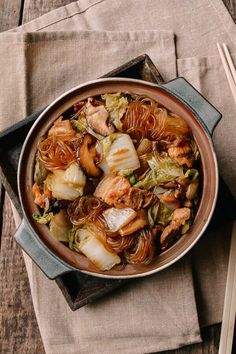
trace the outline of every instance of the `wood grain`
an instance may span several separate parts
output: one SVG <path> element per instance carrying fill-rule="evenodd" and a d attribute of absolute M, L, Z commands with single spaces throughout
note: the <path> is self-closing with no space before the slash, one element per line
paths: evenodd
<path fill-rule="evenodd" d="M 0 353 L 44 354 L 44 351 L 39 331 L 34 313 L 29 286 L 27 275 L 23 259 L 21 250 L 14 240 L 12 236 L 15 230 L 11 207 L 9 198 L 7 196 L 4 203 L 2 238 L 0 270 L 1 282 L 0 300 L 1 306 L 1 321 L 2 327 L 0 333 Z"/>
<path fill-rule="evenodd" d="M 1 306 L 0 311 L 1 320 L 0 337 L 0 353 L 7 354 L 44 354 L 44 351 L 37 324 L 34 313 L 26 271 L 21 252 L 19 248 L 13 240 L 13 235 L 15 230 L 9 198 L 4 196 L 6 195 L 0 185 L 1 194 L 0 221 L 0 235 L 2 235 L 0 255 L 0 280 L 1 284 L 0 291 L 0 302 Z M 56 8 L 74 2 L 69 0 L 0 0 L 0 31 L 8 30 L 24 22 L 30 21 Z M 186 347 L 173 351 L 163 352 L 163 354 L 214 354 L 218 351 L 220 331 L 220 325 L 215 325 L 202 330 L 203 343 Z M 236 23 L 236 0 L 223 0 L 234 20 Z M 2 215 L 1 208 L 3 212 L 3 220 L 1 229 L 1 219 Z"/>
<path fill-rule="evenodd" d="M 235 23 L 236 21 L 236 1 L 234 0 L 223 0 L 223 1 L 225 5 L 232 17 Z"/>
<path fill-rule="evenodd" d="M 23 23 L 28 22 L 50 11 L 59 7 L 64 6 L 70 3 L 74 2 L 75 1 L 67 0 L 33 0 L 35 1 L 29 0 L 25 0 L 24 3 L 23 19 Z"/>
<path fill-rule="evenodd" d="M 19 25 L 21 21 L 22 9 L 22 1 L 20 0 L 0 0 L 0 32 L 8 30 Z"/>

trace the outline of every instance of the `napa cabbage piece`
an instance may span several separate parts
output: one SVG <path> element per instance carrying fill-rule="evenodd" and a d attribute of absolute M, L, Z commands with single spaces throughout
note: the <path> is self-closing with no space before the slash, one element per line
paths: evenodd
<path fill-rule="evenodd" d="M 153 156 L 148 160 L 147 161 L 149 165 L 150 169 L 150 170 L 143 179 L 136 183 L 134 186 L 139 188 L 150 189 L 154 187 L 154 186 L 158 186 L 161 183 L 171 181 L 177 178 L 182 175 L 183 175 L 183 167 L 178 164 L 175 160 L 168 157 L 161 158 L 158 162 L 154 156 Z"/>
<path fill-rule="evenodd" d="M 96 267 L 103 271 L 111 269 L 114 265 L 119 264 L 121 261 L 120 257 L 111 249 L 107 247 L 104 243 L 100 242 L 96 237 L 91 235 L 90 237 L 80 243 L 79 249 Z"/>
<path fill-rule="evenodd" d="M 53 212 L 44 212 L 43 214 L 37 213 L 39 214 L 33 214 L 32 216 L 34 220 L 41 224 L 44 224 L 45 225 L 49 223 L 53 217 Z"/>
<path fill-rule="evenodd" d="M 114 252 L 106 242 L 104 236 L 101 231 L 94 225 L 86 224 L 79 228 L 75 232 L 75 228 L 69 235 L 70 240 L 69 244 L 70 248 L 71 248 L 84 254 L 98 269 L 102 270 L 108 270 L 112 268 L 115 264 L 119 264 L 121 261 L 120 257 Z"/>
<path fill-rule="evenodd" d="M 97 151 L 102 154 L 102 158 L 105 159 L 107 156 L 110 150 L 112 144 L 117 137 L 117 134 L 113 133 L 115 134 L 111 134 L 103 139 L 99 141 L 98 148 L 97 146 Z"/>
<path fill-rule="evenodd" d="M 133 144 L 132 140 L 128 134 L 115 133 L 115 139 L 111 145 L 108 153 L 106 159 L 107 164 L 110 172 L 117 172 L 121 170 L 137 170 L 140 166 L 140 162 L 138 158 L 137 153 Z"/>
<path fill-rule="evenodd" d="M 120 208 L 122 209 L 114 208 L 109 208 L 103 212 L 103 215 L 110 230 L 115 232 L 119 230 L 124 226 L 126 225 L 135 218 L 137 213 L 131 208 Z"/>
<path fill-rule="evenodd" d="M 95 132 L 94 132 L 88 124 L 86 117 L 85 112 L 82 110 L 79 115 L 78 118 L 76 114 L 76 118 L 71 117 L 71 123 L 72 127 L 76 132 L 85 134 L 86 132 L 90 134 L 96 138 L 96 139 L 100 140 L 104 138 L 102 135 Z"/>
<path fill-rule="evenodd" d="M 183 167 L 178 164 L 175 160 L 169 157 L 160 158 L 159 162 L 153 155 L 152 158 L 147 161 L 151 169 L 155 171 L 157 173 L 158 177 L 161 181 L 160 183 L 169 181 L 174 179 L 178 177 L 183 174 Z"/>
<path fill-rule="evenodd" d="M 159 202 L 157 202 L 148 209 L 148 219 L 150 227 L 153 228 L 156 223 L 158 217 L 159 207 Z"/>
<path fill-rule="evenodd" d="M 77 118 L 77 113 L 76 116 L 77 119 L 73 118 L 71 120 L 72 128 L 78 132 L 82 133 L 86 133 L 88 129 L 88 125 L 84 111 L 81 111 L 78 117 Z"/>
<path fill-rule="evenodd" d="M 193 140 L 192 138 L 190 143 L 193 154 L 194 159 L 197 160 L 200 158 L 200 153 L 197 146 L 196 141 L 195 143 L 194 138 Z"/>
<path fill-rule="evenodd" d="M 132 169 L 129 169 L 125 170 L 121 170 L 118 172 L 118 176 L 119 175 L 123 177 L 124 177 L 129 180 L 130 184 L 133 185 L 136 183 L 137 183 L 138 179 L 137 175 L 134 173 Z"/>
<path fill-rule="evenodd" d="M 53 197 L 59 200 L 63 200 L 63 199 L 72 201 L 79 197 L 83 195 L 83 190 L 86 183 L 86 178 L 83 172 L 77 163 L 73 163 L 65 170 L 56 170 L 48 175 L 45 181 L 46 186 L 52 193 Z"/>
<path fill-rule="evenodd" d="M 129 103 L 127 97 L 125 97 L 120 93 L 115 93 L 111 94 L 109 93 L 101 96 L 104 101 L 105 99 L 105 105 L 110 115 L 110 119 L 115 126 L 118 130 L 122 130 L 122 124 L 121 119 L 123 116 L 126 110 Z"/>
<path fill-rule="evenodd" d="M 185 178 L 187 179 L 189 183 L 193 182 L 197 180 L 199 176 L 199 173 L 197 169 L 189 169 L 185 172 L 184 177 Z"/>
<path fill-rule="evenodd" d="M 73 163 L 65 170 L 63 178 L 66 183 L 72 184 L 75 186 L 80 187 L 84 187 L 86 183 L 86 177 L 84 173 L 77 163 Z"/>
<path fill-rule="evenodd" d="M 156 185 L 155 172 L 153 170 L 149 170 L 146 174 L 144 178 L 136 183 L 135 182 L 134 187 L 140 188 L 142 189 L 146 189 L 148 190 L 152 188 Z"/>
<path fill-rule="evenodd" d="M 60 212 L 56 214 L 51 218 L 49 226 L 49 229 L 53 237 L 59 241 L 66 242 L 70 241 L 69 240 L 69 233 L 72 226 L 70 222 L 67 214 L 65 210 L 60 210 Z"/>
<path fill-rule="evenodd" d="M 172 218 L 173 210 L 172 210 L 168 208 L 162 203 L 160 202 L 159 204 L 158 213 L 157 217 L 156 222 L 165 226 L 170 222 Z"/>
<path fill-rule="evenodd" d="M 148 209 L 148 219 L 150 227 L 152 228 L 156 225 L 154 224 L 160 224 L 164 226 L 166 226 L 170 222 L 172 218 L 173 210 L 169 209 L 166 205 L 161 202 L 157 202 Z"/>
<path fill-rule="evenodd" d="M 182 235 L 188 232 L 192 224 L 192 220 L 187 220 L 184 224 L 181 229 L 181 233 Z"/>
<path fill-rule="evenodd" d="M 100 169 L 102 169 L 105 175 L 107 175 L 112 172 L 120 172 L 118 173 L 126 176 L 132 174 L 134 170 L 140 168 L 140 162 L 132 140 L 128 134 L 118 133 L 114 133 L 109 136 L 99 141 L 96 146 L 97 151 L 102 157 L 100 164 L 98 165 Z"/>
<path fill-rule="evenodd" d="M 49 172 L 45 167 L 41 160 L 40 160 L 37 155 L 36 160 L 34 174 L 34 180 L 39 186 L 43 186 L 43 183 L 47 176 Z"/>

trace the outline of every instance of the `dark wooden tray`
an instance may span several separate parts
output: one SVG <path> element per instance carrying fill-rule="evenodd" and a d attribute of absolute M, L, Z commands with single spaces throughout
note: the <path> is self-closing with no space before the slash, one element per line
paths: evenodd
<path fill-rule="evenodd" d="M 22 217 L 22 213 L 17 188 L 17 169 L 19 157 L 22 145 L 29 130 L 34 122 L 43 110 L 35 113 L 23 120 L 0 133 L 0 178 L 14 205 Z M 57 278 L 56 281 L 71 309 L 75 310 L 101 297 L 124 284 L 125 280 L 107 280 L 82 274 L 78 271 L 73 271 Z M 116 69 L 103 76 L 106 77 L 122 77 L 135 78 L 157 83 L 162 83 L 163 79 L 151 60 L 146 54 L 136 58 Z M 226 186 L 222 180 L 220 180 L 219 196 L 215 212 L 211 222 L 208 228 L 214 228 L 228 220 L 234 220 L 236 212 L 236 204 L 234 199 Z M 224 213 L 220 212 L 224 209 Z"/>
<path fill-rule="evenodd" d="M 42 110 L 31 115 L 25 119 L 7 129 L 0 133 L 0 178 L 15 207 L 22 217 L 22 213 L 17 188 L 17 169 L 20 152 L 26 136 L 29 130 L 44 108 Z M 106 280 L 86 275 L 79 272 L 74 271 L 57 278 L 56 281 L 67 301 L 71 309 L 75 310 L 95 300 L 120 286 L 125 281 L 117 280 Z M 123 77 L 140 79 L 156 83 L 162 83 L 163 79 L 151 60 L 148 55 L 144 54 L 119 67 L 103 76 L 104 77 Z"/>

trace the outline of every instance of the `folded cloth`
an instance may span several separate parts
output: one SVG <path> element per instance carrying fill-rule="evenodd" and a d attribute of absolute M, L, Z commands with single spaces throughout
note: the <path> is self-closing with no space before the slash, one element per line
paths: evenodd
<path fill-rule="evenodd" d="M 38 31 L 51 31 L 98 30 L 115 31 L 152 30 L 167 31 L 171 30 L 176 34 L 177 40 L 177 46 L 176 50 L 178 58 L 182 58 L 198 56 L 205 56 L 217 54 L 216 42 L 227 42 L 230 49 L 234 49 L 236 32 L 235 25 L 230 15 L 223 4 L 222 0 L 195 0 L 194 3 L 188 0 L 130 0 L 127 2 L 123 0 L 80 0 L 55 10 L 17 28 L 11 31 L 33 32 Z"/>
<path fill-rule="evenodd" d="M 230 187 L 233 194 L 236 195 L 235 177 L 236 175 L 236 140 L 235 136 L 236 128 L 236 107 L 225 74 L 219 55 L 210 57 L 186 58 L 177 60 L 177 67 L 178 75 L 184 77 L 196 86 L 196 88 L 219 109 L 223 116 L 214 133 L 213 138 L 218 158 L 219 167 L 221 175 Z M 208 231 L 193 250 L 194 267 L 195 281 L 199 283 L 196 287 L 196 294 L 200 304 L 198 307 L 199 318 L 202 325 L 218 322 L 221 318 L 223 307 L 224 286 L 226 278 L 228 259 L 228 251 L 232 225 L 223 223 L 221 227 L 216 230 Z M 232 56 L 236 65 L 236 54 Z M 224 216 L 227 221 L 227 215 Z"/>
<path fill-rule="evenodd" d="M 5 33 L 0 35 L 1 53 L 1 67 L 5 69 L 1 73 L 1 79 L 0 112 L 1 116 L 0 129 L 12 124 L 26 116 L 44 107 L 57 97 L 69 89 L 83 82 L 100 77 L 118 66 L 146 52 L 151 56 L 164 77 L 168 80 L 176 77 L 176 67 L 174 37 L 172 32 L 141 31 L 137 32 L 84 31 L 72 32 L 60 32 L 20 33 Z M 12 95 L 12 87 L 14 87 L 14 99 Z"/>
<path fill-rule="evenodd" d="M 110 1 L 108 0 L 81 0 L 59 8 L 11 31 L 19 31 L 27 32 L 36 31 L 56 31 L 87 30 L 124 31 L 135 31 L 138 23 L 139 30 L 146 30 L 173 31 L 176 37 L 176 54 L 178 59 L 193 57 L 204 57 L 218 54 L 216 42 L 226 42 L 230 50 L 235 52 L 236 27 L 230 15 L 223 4 L 222 0 L 195 0 L 194 5 L 188 0 L 182 0 L 180 4 L 177 0 L 129 0 L 128 6 L 123 0 Z M 234 196 L 236 196 L 236 185 L 233 181 L 236 173 L 236 164 L 232 164 L 228 154 L 225 154 L 224 162 L 228 164 L 225 170 L 222 167 L 223 175 Z M 224 130 L 217 128 L 218 134 L 223 134 Z M 226 139 L 220 139 L 225 148 L 226 143 Z M 169 77 L 164 75 L 166 71 L 162 73 L 166 81 Z M 217 148 L 217 152 L 222 158 L 222 154 Z M 215 106 L 220 108 L 218 103 L 218 99 Z M 229 156 L 232 156 L 233 150 L 232 148 Z M 227 169 L 230 164 L 232 169 Z M 213 89 L 207 87 L 207 91 Z M 229 145 L 227 151 L 229 153 Z M 224 155 L 224 147 L 222 150 Z"/>
<path fill-rule="evenodd" d="M 117 353 L 138 354 L 166 350 L 201 341 L 195 301 L 191 269 L 188 257 L 166 271 L 148 278 L 138 280 L 91 305 L 86 306 L 75 312 L 71 312 L 55 282 L 48 280 L 29 258 L 25 256 L 35 310 L 46 352 L 51 353 Z M 57 96 L 73 86 L 104 74 L 117 66 L 144 52 L 148 53 L 166 78 L 171 79 L 176 76 L 176 63 L 174 37 L 172 32 L 140 31 L 136 32 L 70 31 L 66 32 L 10 33 L 0 35 L 0 57 L 5 58 L 4 52 L 11 58 L 10 65 L 7 59 L 2 59 L 4 67 L 2 86 L 4 98 L 1 103 L 1 124 L 6 126 L 19 119 L 21 114 L 28 114 L 46 105 Z M 12 108 L 12 99 L 11 91 L 14 82 L 14 97 L 18 97 Z M 6 80 L 11 75 L 17 77 L 17 82 Z M 22 64 L 19 69 L 19 59 Z M 11 123 L 8 117 L 12 117 Z"/>
<path fill-rule="evenodd" d="M 231 188 L 235 192 L 233 181 L 235 177 L 235 158 L 230 150 L 228 135 L 233 141 L 233 116 L 236 110 L 220 63 L 215 56 L 216 52 L 215 41 L 226 41 L 231 50 L 235 50 L 232 40 L 236 33 L 235 25 L 220 0 L 196 0 L 194 4 L 186 0 L 179 2 L 172 0 L 146 0 L 129 0 L 129 6 L 125 1 L 86 0 L 76 2 L 45 15 L 15 30 L 19 32 L 35 31 L 39 33 L 21 35 L 10 33 L 1 36 L 1 61 L 10 75 L 7 94 L 12 98 L 12 86 L 16 89 L 18 99 L 12 102 L 14 112 L 10 109 L 4 117 L 12 117 L 23 118 L 23 115 L 43 106 L 60 93 L 79 82 L 96 77 L 128 59 L 146 51 L 154 61 L 166 80 L 173 78 L 175 74 L 175 65 L 167 54 L 170 49 L 172 54 L 176 48 L 178 74 L 184 76 L 200 89 L 227 117 L 227 125 L 224 119 L 214 135 L 222 173 Z M 30 281 L 35 309 L 45 348 L 47 353 L 111 353 L 145 353 L 175 348 L 200 341 L 193 290 L 189 258 L 183 260 L 164 272 L 139 281 L 104 299 L 95 304 L 85 307 L 72 314 L 65 303 L 54 283 L 47 280 L 34 264 L 27 258 L 26 263 Z M 230 224 L 214 233 L 207 233 L 193 250 L 194 281 L 196 285 L 197 304 L 201 323 L 205 325 L 221 321 L 230 231 Z M 159 33 L 156 42 L 152 30 L 174 30 L 176 37 L 177 47 L 173 48 L 173 35 L 167 47 L 163 46 L 161 52 L 159 46 L 163 32 Z M 69 38 L 71 34 L 74 42 L 76 35 L 72 31 L 83 30 L 84 33 L 72 51 L 75 55 L 76 61 L 72 60 L 64 48 L 67 44 L 72 48 Z M 7 50 L 11 50 L 10 39 L 16 41 L 13 48 L 24 48 L 19 57 L 12 55 L 5 62 L 3 57 Z M 129 34 L 121 32 L 124 28 L 137 38 L 137 43 L 129 39 Z M 94 31 L 93 41 L 82 39 L 83 35 L 89 36 L 90 30 Z M 112 40 L 112 35 L 117 36 L 128 36 L 126 40 Z M 95 67 L 90 53 L 98 54 Z M 85 63 L 89 63 L 87 73 L 81 70 Z M 15 68 L 22 59 L 21 73 Z M 50 65 L 50 72 L 42 69 L 42 61 L 46 68 Z M 59 39 L 62 34 L 68 38 L 67 42 Z M 97 46 L 96 39 L 101 35 L 102 39 Z M 92 41 L 95 46 L 96 52 L 89 45 Z M 133 32 L 138 26 L 143 32 Z M 107 31 L 110 39 L 105 40 Z M 50 43 L 54 37 L 55 45 Z M 62 66 L 60 76 L 60 62 Z"/>

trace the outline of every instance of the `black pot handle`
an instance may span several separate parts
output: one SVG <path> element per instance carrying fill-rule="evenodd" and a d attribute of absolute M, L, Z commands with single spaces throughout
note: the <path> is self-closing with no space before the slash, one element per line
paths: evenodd
<path fill-rule="evenodd" d="M 54 256 L 49 253 L 45 246 L 34 237 L 24 219 L 21 224 L 17 230 L 14 236 L 15 240 L 21 247 L 32 259 L 49 279 L 54 279 L 63 274 L 72 270 L 65 265 Z"/>
<path fill-rule="evenodd" d="M 183 78 L 178 78 L 163 84 L 159 86 L 165 89 L 164 90 L 170 93 L 175 96 L 187 106 L 191 110 L 201 123 L 209 134 L 212 135 L 213 131 L 220 120 L 222 116 L 220 112 L 205 99 L 190 83 Z"/>

